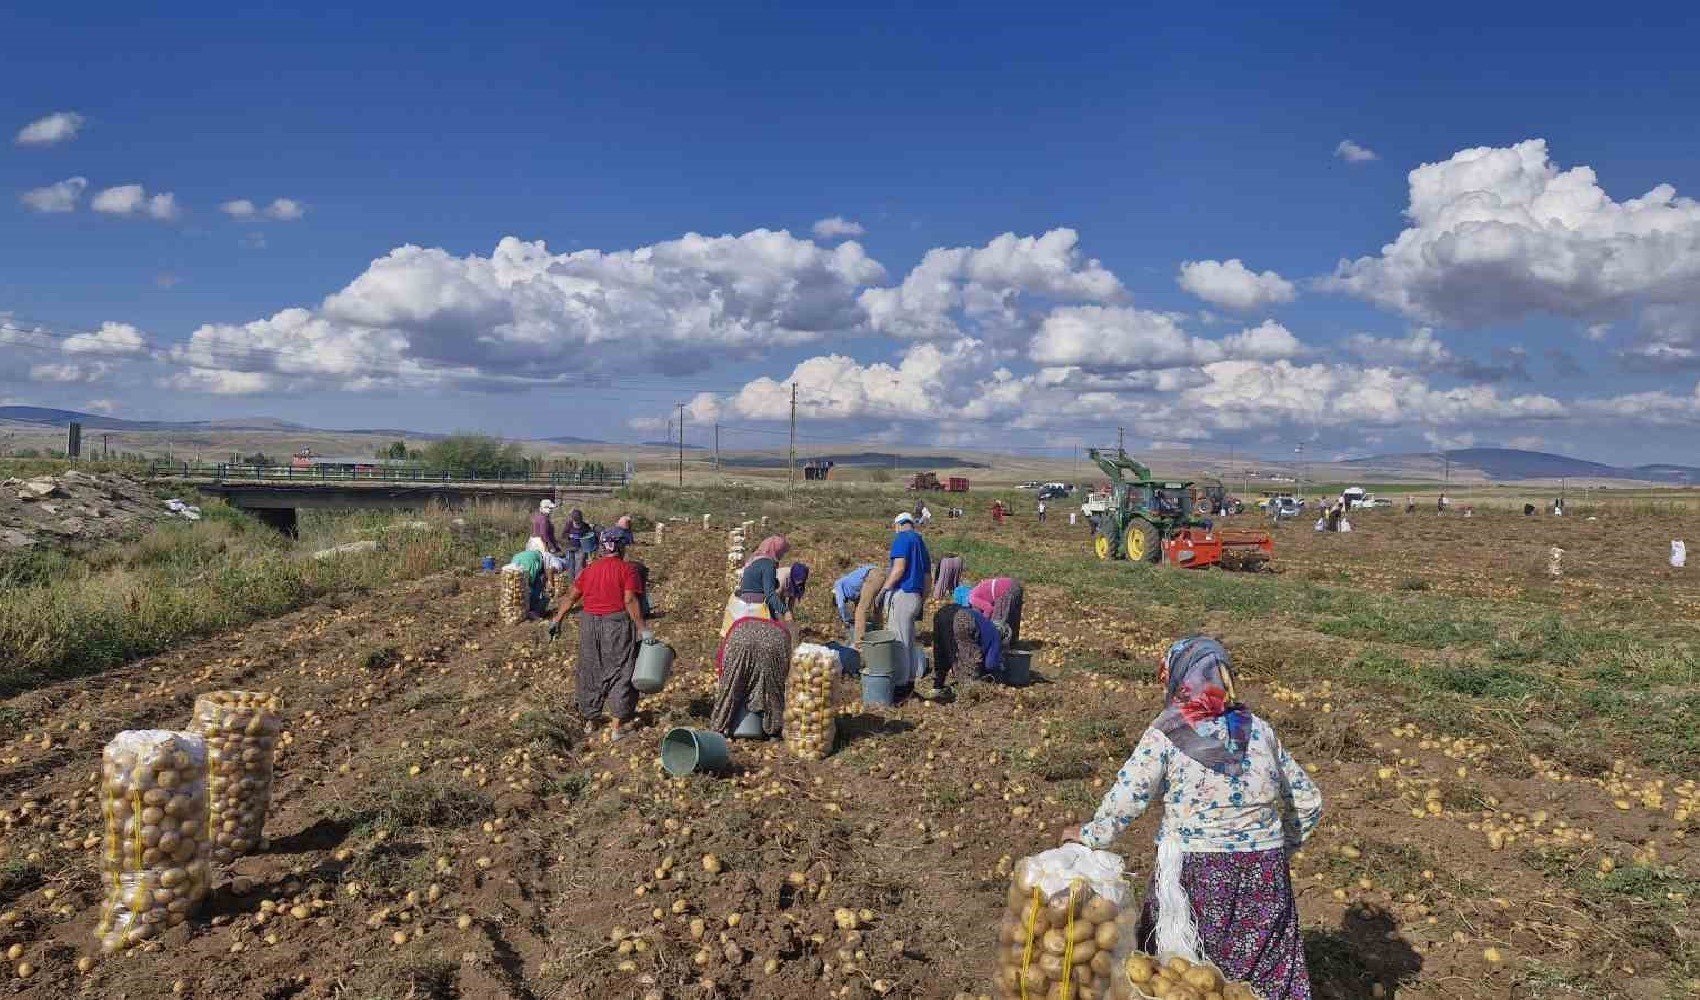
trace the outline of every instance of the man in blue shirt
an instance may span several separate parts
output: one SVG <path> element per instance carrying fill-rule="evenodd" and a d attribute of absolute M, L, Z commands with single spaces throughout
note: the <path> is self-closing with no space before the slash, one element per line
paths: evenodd
<path fill-rule="evenodd" d="M 901 652 L 893 686 L 900 688 L 912 687 L 917 678 L 912 674 L 918 647 L 915 639 L 916 625 L 923 611 L 925 596 L 932 586 L 932 566 L 929 553 L 910 513 L 902 512 L 894 520 L 895 533 L 890 551 L 890 566 L 882 589 L 889 594 L 887 606 L 887 624 L 897 634 Z"/>

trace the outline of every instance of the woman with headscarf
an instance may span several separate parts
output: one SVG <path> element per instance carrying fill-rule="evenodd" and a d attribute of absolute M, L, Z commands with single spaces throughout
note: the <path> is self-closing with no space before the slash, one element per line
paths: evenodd
<path fill-rule="evenodd" d="M 965 558 L 954 554 L 946 554 L 939 561 L 932 593 L 932 597 L 935 602 L 944 602 L 949 600 L 952 593 L 961 584 L 965 566 Z"/>
<path fill-rule="evenodd" d="M 782 730 L 786 684 L 792 648 L 792 633 L 783 623 L 757 617 L 743 617 L 734 622 L 721 642 L 716 655 L 717 683 L 715 701 L 709 722 L 710 728 L 729 737 L 736 728 L 745 710 L 761 713 L 763 733 L 770 738 L 779 735 Z"/>
<path fill-rule="evenodd" d="M 609 739 L 618 741 L 628 733 L 636 712 L 638 693 L 632 682 L 639 642 L 652 639 L 639 600 L 643 586 L 633 566 L 624 559 L 624 537 L 610 528 L 601 535 L 601 555 L 574 581 L 548 630 L 551 638 L 557 637 L 565 617 L 581 603 L 579 657 L 577 667 L 577 707 L 584 720 L 587 734 L 593 732 L 605 713 L 613 719 Z"/>
<path fill-rule="evenodd" d="M 1158 834 L 1157 866 L 1137 932 L 1143 950 L 1160 955 L 1208 958 L 1232 980 L 1248 982 L 1263 1000 L 1308 1000 L 1311 994 L 1287 856 L 1313 832 L 1322 812 L 1322 795 L 1303 768 L 1284 749 L 1271 726 L 1236 700 L 1228 652 L 1214 639 L 1195 635 L 1172 644 L 1162 659 L 1159 680 L 1165 687 L 1166 706 L 1144 734 L 1094 816 L 1072 840 L 1103 850 L 1160 796 L 1165 810 Z"/>
<path fill-rule="evenodd" d="M 945 692 L 951 672 L 956 669 L 967 680 L 1001 677 L 1005 644 L 1002 628 L 968 604 L 969 587 L 959 584 L 951 594 L 952 600 L 943 603 L 934 616 L 933 660 L 932 669 L 933 686 L 931 697 Z"/>
<path fill-rule="evenodd" d="M 1007 577 L 993 577 L 979 582 L 971 588 L 968 604 L 995 622 L 1007 626 L 1009 643 L 1019 641 L 1023 602 L 1023 586 L 1018 579 Z"/>
<path fill-rule="evenodd" d="M 592 545 L 587 547 L 584 543 L 586 534 L 593 534 L 594 530 L 585 519 L 582 509 L 574 508 L 569 513 L 564 529 L 566 555 L 568 566 L 569 580 L 576 580 L 578 575 L 589 561 L 589 554 L 585 549 L 594 547 L 594 538 L 591 539 Z"/>
<path fill-rule="evenodd" d="M 790 545 L 784 536 L 774 535 L 763 540 L 745 563 L 735 590 L 728 600 L 722 624 L 721 635 L 726 636 L 734 623 L 742 617 L 777 619 L 787 618 L 789 609 L 780 592 L 778 576 L 780 559 L 789 551 Z"/>
<path fill-rule="evenodd" d="M 808 565 L 800 561 L 796 561 L 779 569 L 777 576 L 778 591 L 786 610 L 786 614 L 793 617 L 805 593 L 810 571 Z"/>
<path fill-rule="evenodd" d="M 649 596 L 650 575 L 646 565 L 638 560 L 628 558 L 627 562 L 634 568 L 644 588 L 640 596 L 640 605 L 646 618 L 653 614 Z M 632 514 L 622 514 L 615 521 L 612 530 L 619 533 L 628 551 L 637 544 Z"/>

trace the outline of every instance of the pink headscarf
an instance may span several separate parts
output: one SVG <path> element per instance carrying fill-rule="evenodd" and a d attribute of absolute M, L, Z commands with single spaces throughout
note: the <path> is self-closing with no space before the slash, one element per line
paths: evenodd
<path fill-rule="evenodd" d="M 764 539 L 757 547 L 745 564 L 746 568 L 762 558 L 771 559 L 776 562 L 780 559 L 789 551 L 790 543 L 784 536 L 776 535 Z"/>

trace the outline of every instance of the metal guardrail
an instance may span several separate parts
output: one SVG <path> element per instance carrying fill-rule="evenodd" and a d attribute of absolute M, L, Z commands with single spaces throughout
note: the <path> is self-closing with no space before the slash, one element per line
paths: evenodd
<path fill-rule="evenodd" d="M 628 485 L 629 475 L 619 471 L 583 472 L 551 471 L 482 476 L 419 469 L 256 466 L 227 464 L 155 463 L 148 470 L 150 476 L 219 481 L 302 483 L 387 483 L 405 485 L 459 484 L 618 488 Z"/>

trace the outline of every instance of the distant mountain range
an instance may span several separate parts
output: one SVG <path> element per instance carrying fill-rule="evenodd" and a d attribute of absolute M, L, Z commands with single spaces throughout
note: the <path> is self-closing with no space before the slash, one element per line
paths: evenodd
<path fill-rule="evenodd" d="M 1668 483 L 1700 483 L 1700 468 L 1663 463 L 1626 467 L 1613 466 L 1550 453 L 1502 448 L 1469 448 L 1437 452 L 1380 455 L 1340 462 L 1339 466 L 1390 472 L 1402 470 L 1433 472 L 1450 462 L 1454 475 L 1474 471 L 1491 480 L 1562 479 L 1613 479 Z"/>
<path fill-rule="evenodd" d="M 134 420 L 70 410 L 28 406 L 0 406 L 0 421 L 66 428 L 73 421 L 81 422 L 86 430 L 180 432 L 232 431 L 323 432 L 351 434 L 389 435 L 419 439 L 435 439 L 443 435 L 399 429 L 382 428 L 328 429 L 314 427 L 270 417 L 248 417 L 193 421 L 160 421 Z"/>

